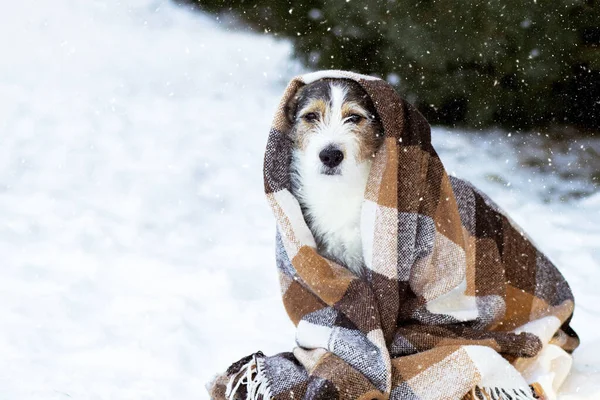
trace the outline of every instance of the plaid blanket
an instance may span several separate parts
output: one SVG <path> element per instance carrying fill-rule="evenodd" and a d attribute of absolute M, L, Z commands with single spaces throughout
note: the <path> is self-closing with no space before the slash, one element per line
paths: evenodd
<path fill-rule="evenodd" d="M 268 357 L 259 352 L 238 361 L 208 387 L 212 399 L 462 399 L 552 399 L 571 367 L 571 353 L 578 345 L 578 337 L 568 325 L 575 307 L 571 290 L 557 269 L 487 196 L 463 180 L 449 176 L 431 143 L 429 125 L 414 107 L 401 98 L 384 80 L 342 71 L 323 71 L 296 77 L 288 85 L 274 119 L 265 154 L 264 173 L 266 194 L 277 221 L 277 262 L 284 305 L 297 330 L 297 347 L 291 352 Z M 297 200 L 290 192 L 290 125 L 285 116 L 285 106 L 300 86 L 325 77 L 350 79 L 359 83 L 372 99 L 384 128 L 385 139 L 373 162 L 362 207 L 361 230 L 366 272 L 362 278 L 317 253 L 315 241 L 304 220 Z"/>

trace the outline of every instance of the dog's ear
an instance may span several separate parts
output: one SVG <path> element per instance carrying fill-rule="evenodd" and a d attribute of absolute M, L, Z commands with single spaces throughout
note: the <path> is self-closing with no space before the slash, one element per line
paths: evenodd
<path fill-rule="evenodd" d="M 285 111 L 286 117 L 291 126 L 294 124 L 296 119 L 296 114 L 297 112 L 302 90 L 304 88 L 299 88 L 293 96 L 289 100 L 285 107 Z"/>
<path fill-rule="evenodd" d="M 295 94 L 288 102 L 285 107 L 285 112 L 287 120 L 290 125 L 294 125 L 299 99 L 298 94 Z"/>

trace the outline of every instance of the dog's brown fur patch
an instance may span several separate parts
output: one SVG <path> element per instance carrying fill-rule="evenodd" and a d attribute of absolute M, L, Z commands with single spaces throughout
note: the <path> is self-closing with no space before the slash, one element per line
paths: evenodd
<path fill-rule="evenodd" d="M 383 137 L 381 124 L 375 120 L 361 120 L 357 127 L 360 131 L 356 133 L 361 137 L 359 144 L 358 163 L 373 157 L 383 142 Z"/>

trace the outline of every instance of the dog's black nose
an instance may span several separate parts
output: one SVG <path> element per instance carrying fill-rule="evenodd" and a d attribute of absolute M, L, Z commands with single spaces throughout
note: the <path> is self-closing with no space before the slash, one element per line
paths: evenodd
<path fill-rule="evenodd" d="M 332 147 L 328 147 L 319 152 L 319 157 L 323 164 L 330 168 L 333 168 L 339 165 L 343 160 L 344 156 L 342 151 Z"/>

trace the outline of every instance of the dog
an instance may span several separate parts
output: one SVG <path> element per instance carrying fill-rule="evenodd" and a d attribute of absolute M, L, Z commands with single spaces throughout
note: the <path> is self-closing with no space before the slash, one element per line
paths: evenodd
<path fill-rule="evenodd" d="M 304 217 L 316 241 L 319 254 L 343 265 L 360 276 L 364 270 L 360 229 L 360 221 L 362 204 L 373 157 L 383 142 L 383 128 L 371 99 L 358 83 L 344 79 L 322 79 L 301 87 L 286 107 L 286 115 L 293 127 L 290 132 L 293 145 L 291 171 L 291 182 L 292 192 L 299 202 Z"/>

